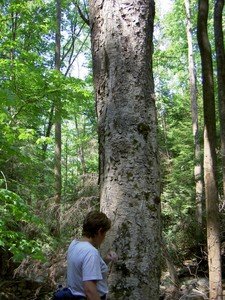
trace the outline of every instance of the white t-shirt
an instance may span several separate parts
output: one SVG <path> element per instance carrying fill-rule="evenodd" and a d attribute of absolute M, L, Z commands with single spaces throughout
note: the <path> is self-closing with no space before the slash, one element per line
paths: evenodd
<path fill-rule="evenodd" d="M 101 257 L 98 250 L 88 242 L 82 241 L 73 240 L 70 245 L 68 249 L 67 260 L 67 284 L 71 291 L 74 295 L 78 295 L 85 296 L 83 282 L 86 281 L 93 280 L 97 281 L 97 290 L 100 296 L 102 296 L 108 293 L 107 278 L 108 268 L 107 266 Z"/>

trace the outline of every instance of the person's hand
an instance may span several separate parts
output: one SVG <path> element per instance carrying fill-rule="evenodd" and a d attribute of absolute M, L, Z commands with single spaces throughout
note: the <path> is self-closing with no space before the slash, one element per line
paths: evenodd
<path fill-rule="evenodd" d="M 118 255 L 113 251 L 109 251 L 106 257 L 105 258 L 105 262 L 108 263 L 110 262 L 115 263 L 118 261 Z"/>

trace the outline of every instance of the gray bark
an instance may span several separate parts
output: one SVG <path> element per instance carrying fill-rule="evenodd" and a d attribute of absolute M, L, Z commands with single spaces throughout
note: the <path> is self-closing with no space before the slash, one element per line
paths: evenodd
<path fill-rule="evenodd" d="M 92 38 L 93 68 L 99 133 L 100 175 L 101 209 L 113 220 L 112 228 L 107 238 L 108 247 L 117 252 L 119 256 L 119 262 L 113 266 L 109 277 L 110 299 L 132 300 L 143 299 L 159 300 L 160 259 L 160 217 L 159 176 L 156 115 L 152 69 L 152 42 L 154 15 L 154 0 L 123 0 L 119 1 L 105 0 L 90 0 L 90 22 Z"/>
<path fill-rule="evenodd" d="M 203 93 L 204 121 L 204 180 L 205 186 L 206 208 L 207 236 L 208 259 L 209 275 L 210 300 L 222 300 L 222 283 L 221 264 L 220 241 L 220 230 L 218 194 L 217 186 L 216 169 L 216 129 L 215 106 L 213 72 L 211 48 L 208 37 L 207 25 L 208 13 L 208 0 L 199 0 L 197 34 L 201 57 L 202 67 Z"/>
<path fill-rule="evenodd" d="M 188 59 L 189 73 L 190 91 L 190 95 L 192 111 L 192 127 L 194 142 L 194 156 L 195 162 L 194 171 L 196 198 L 196 215 L 198 224 L 196 233 L 198 237 L 202 237 L 202 229 L 203 207 L 202 203 L 203 197 L 203 176 L 202 163 L 200 158 L 201 156 L 201 148 L 199 138 L 198 112 L 197 94 L 196 79 L 194 58 L 193 43 L 193 37 L 191 17 L 190 0 L 185 0 L 186 15 L 186 19 L 187 23 L 186 25 L 188 46 Z"/>
<path fill-rule="evenodd" d="M 222 15 L 223 17 L 224 0 L 217 0 L 215 4 L 214 15 L 214 26 L 215 44 L 216 48 L 217 70 L 218 93 L 219 112 L 220 124 L 221 149 L 222 163 L 223 185 L 223 199 L 225 204 L 225 54 L 224 43 L 223 28 L 222 23 L 223 25 L 223 20 Z"/>

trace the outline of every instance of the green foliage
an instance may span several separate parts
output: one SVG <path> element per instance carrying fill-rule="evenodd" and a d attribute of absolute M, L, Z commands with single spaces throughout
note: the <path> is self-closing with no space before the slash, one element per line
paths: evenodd
<path fill-rule="evenodd" d="M 67 177 L 64 184 L 73 188 L 73 183 L 84 172 L 97 172 L 97 153 L 92 153 L 91 144 L 96 150 L 96 121 L 92 83 L 71 77 L 74 60 L 82 48 L 86 55 L 90 50 L 86 45 L 90 31 L 84 24 L 78 15 L 75 6 L 68 1 L 63 1 L 62 42 L 61 60 L 62 64 L 62 72 L 54 71 L 55 41 L 55 26 L 56 6 L 54 1 L 35 0 L 31 2 L 24 0 L 19 2 L 15 0 L 10 0 L 0 4 L 2 10 L 0 40 L 0 96 L 1 100 L 0 115 L 0 168 L 5 175 L 10 190 L 15 192 L 34 206 L 37 202 L 52 197 L 54 186 L 53 168 L 54 164 L 54 108 L 60 97 L 62 116 L 62 130 L 66 134 L 61 138 L 66 141 L 65 149 L 62 154 L 67 164 L 62 163 L 62 171 Z M 81 151 L 86 162 L 86 170 L 82 169 L 80 161 Z M 75 125 L 75 118 L 78 125 Z M 73 182 L 68 183 L 68 179 Z"/>
<path fill-rule="evenodd" d="M 161 195 L 162 205 L 162 214 L 163 230 L 165 237 L 171 248 L 175 249 L 179 254 L 180 250 L 199 242 L 196 240 L 196 210 L 194 168 L 195 163 L 194 158 L 194 140 L 192 134 L 192 122 L 190 93 L 188 76 L 188 56 L 184 2 L 174 0 L 171 11 L 170 11 L 161 19 L 157 21 L 159 33 L 155 37 L 156 50 L 154 54 L 154 73 L 156 88 L 158 118 L 159 140 L 161 167 L 161 173 L 162 191 Z M 198 110 L 199 124 L 199 139 L 203 146 L 203 134 L 201 93 L 201 89 L 199 86 L 198 98 L 199 112 Z M 194 50 L 198 49 L 196 35 L 196 10 L 192 10 L 193 27 L 194 37 Z M 200 74 L 199 55 L 195 52 L 197 79 Z M 196 4 L 192 3 L 192 7 Z"/>
<path fill-rule="evenodd" d="M 0 216 L 1 214 L 0 223 L 0 246 L 10 251 L 12 253 L 14 261 L 21 261 L 29 256 L 34 259 L 44 259 L 45 256 L 43 251 L 46 244 L 44 241 L 37 237 L 29 237 L 28 233 L 25 232 L 24 229 L 28 225 L 33 227 L 33 230 L 44 230 L 41 220 L 34 216 L 32 212 L 30 207 L 25 203 L 23 199 L 14 193 L 4 189 L 0 189 Z"/>

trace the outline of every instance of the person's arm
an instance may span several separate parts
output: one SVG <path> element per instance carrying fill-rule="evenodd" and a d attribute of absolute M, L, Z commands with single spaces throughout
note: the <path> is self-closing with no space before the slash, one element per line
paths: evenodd
<path fill-rule="evenodd" d="M 84 290 L 88 300 L 101 300 L 101 299 L 97 291 L 97 282 L 95 281 L 91 281 L 92 280 L 88 281 L 84 281 Z"/>

